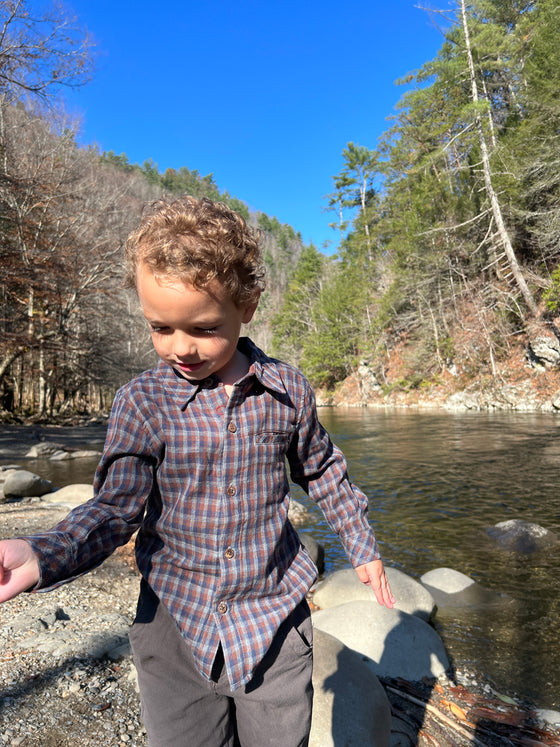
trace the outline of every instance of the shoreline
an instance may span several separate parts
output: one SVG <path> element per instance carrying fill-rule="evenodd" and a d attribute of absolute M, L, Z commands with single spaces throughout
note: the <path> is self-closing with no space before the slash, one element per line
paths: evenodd
<path fill-rule="evenodd" d="M 134 616 L 139 580 L 131 542 L 117 551 L 99 568 L 72 582 L 47 593 L 22 595 L 0 606 L 0 638 L 2 645 L 0 680 L 3 695 L 0 722 L 12 745 L 70 747 L 76 743 L 88 747 L 104 743 L 108 747 L 145 746 L 146 738 L 140 720 L 140 707 L 134 669 L 126 639 L 127 629 Z M 560 727 L 543 721 L 545 712 L 492 691 L 468 672 L 461 672 L 452 680 L 441 678 L 433 682 L 412 682 L 380 678 L 393 711 L 393 734 L 409 734 L 407 745 L 451 747 L 503 747 L 513 743 L 551 747 L 560 743 Z M 39 503 L 12 502 L 0 505 L 2 537 L 11 535 L 16 527 L 22 534 L 37 531 L 63 516 L 67 510 Z"/>
<path fill-rule="evenodd" d="M 495 697 L 482 680 L 471 673 L 466 672 L 458 678 L 457 689 L 445 687 L 441 693 L 435 687 L 430 691 L 428 699 L 413 692 L 408 694 L 415 698 L 424 698 L 431 707 L 424 706 L 424 718 L 429 719 L 430 729 L 438 729 L 444 733 L 453 727 L 444 720 L 449 719 L 462 729 L 472 730 L 468 723 L 474 723 L 469 713 L 473 709 L 473 713 L 486 713 L 485 719 L 495 722 L 497 731 L 515 727 L 517 734 L 530 733 L 526 730 L 533 730 L 531 739 L 535 739 L 535 729 L 544 729 L 540 744 L 560 744 L 560 728 L 550 725 L 540 728 L 538 718 L 539 709 L 518 699 L 513 703 Z M 106 422 L 102 420 L 87 420 L 78 424 L 59 423 L 27 424 L 0 424 L 0 459 L 5 456 L 11 460 L 25 459 L 25 452 L 37 441 L 57 442 L 62 439 L 67 446 L 78 448 L 86 446 L 91 442 L 100 440 L 106 429 Z M 0 504 L 0 513 L 17 512 L 17 506 L 30 518 L 34 513 L 42 511 L 49 526 L 56 520 L 55 511 L 43 503 Z M 400 683 L 387 683 L 399 691 L 390 697 L 391 702 L 395 699 L 395 707 L 404 708 L 408 698 L 400 692 Z M 461 742 L 454 740 L 439 742 L 442 746 L 457 747 Z M 4 519 L 2 523 L 2 536 L 10 536 Z M 487 742 L 486 746 L 505 744 L 505 741 Z M 29 533 L 20 523 L 18 533 Z M 425 745 L 432 744 L 426 736 L 426 741 L 417 743 Z M 417 712 L 420 705 L 413 708 L 409 705 L 405 707 Z M 434 718 L 439 726 L 432 725 Z M 415 404 L 412 409 L 419 409 Z"/>

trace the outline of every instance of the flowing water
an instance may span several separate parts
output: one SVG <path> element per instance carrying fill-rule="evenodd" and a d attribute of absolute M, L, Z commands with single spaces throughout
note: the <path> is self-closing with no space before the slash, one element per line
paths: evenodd
<path fill-rule="evenodd" d="M 434 568 L 449 567 L 466 574 L 483 587 L 507 596 L 508 602 L 498 606 L 454 610 L 452 615 L 437 614 L 435 624 L 457 669 L 471 671 L 500 692 L 529 701 L 539 707 L 560 708 L 560 647 L 557 634 L 560 623 L 560 545 L 526 556 L 498 549 L 484 530 L 500 521 L 516 518 L 538 524 L 560 535 L 560 493 L 558 470 L 560 463 L 560 418 L 553 415 L 506 413 L 455 413 L 402 410 L 339 409 L 322 408 L 319 417 L 348 458 L 350 476 L 370 497 L 370 519 L 377 535 L 385 562 L 416 578 Z M 302 531 L 309 532 L 326 547 L 326 572 L 349 566 L 342 549 L 316 507 L 296 488 L 293 496 L 311 508 L 312 520 Z M 42 460 L 23 465 L 52 480 L 57 486 L 91 480 L 96 460 L 54 463 Z M 101 446 L 102 431 L 82 428 L 86 447 Z M 80 429 L 57 429 L 56 439 L 66 444 L 70 435 L 80 443 Z"/>
<path fill-rule="evenodd" d="M 552 415 L 535 414 L 422 412 L 406 410 L 320 409 L 321 420 L 348 458 L 350 476 L 370 497 L 370 520 L 375 529 L 385 562 L 416 578 L 434 568 L 449 567 L 466 574 L 482 586 L 508 596 L 510 601 L 496 607 L 454 610 L 452 616 L 437 615 L 435 623 L 456 668 L 473 671 L 500 692 L 525 699 L 539 707 L 560 708 L 560 546 L 526 556 L 500 550 L 490 541 L 485 529 L 503 520 L 519 519 L 538 524 L 560 535 L 560 419 Z M 319 514 L 311 531 L 326 547 L 326 571 L 348 566 L 343 552 Z M 307 501 L 300 493 L 297 500 Z"/>

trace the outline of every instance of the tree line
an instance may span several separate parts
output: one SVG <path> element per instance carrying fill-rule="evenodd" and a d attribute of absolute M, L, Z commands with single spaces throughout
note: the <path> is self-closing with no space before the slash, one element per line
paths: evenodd
<path fill-rule="evenodd" d="M 444 372 L 459 368 L 466 375 L 483 368 L 492 377 L 530 324 L 537 322 L 557 331 L 560 300 L 560 7 L 556 1 L 520 2 L 509 0 L 459 0 L 443 11 L 427 10 L 442 32 L 442 45 L 434 58 L 398 82 L 406 86 L 385 133 L 373 149 L 350 141 L 342 152 L 343 168 L 332 180 L 333 190 L 326 198 L 326 209 L 333 214 L 332 226 L 339 239 L 337 255 L 328 259 L 311 247 L 303 252 L 285 294 L 285 303 L 273 323 L 275 349 L 303 366 L 316 384 L 331 388 L 355 369 L 361 358 L 373 367 L 381 384 L 387 384 L 386 371 L 396 350 L 405 358 L 403 387 L 416 387 L 435 380 Z"/>
<path fill-rule="evenodd" d="M 225 201 L 263 231 L 269 270 L 282 287 L 302 248 L 301 236 L 290 227 L 264 214 L 251 214 L 246 204 L 217 187 L 211 174 L 203 176 L 184 167 L 161 172 L 150 159 L 142 165 L 131 164 L 125 154 L 105 153 L 77 144 L 78 126 L 65 115 L 61 91 L 66 86 L 86 85 L 93 71 L 89 34 L 59 5 L 36 14 L 32 3 L 21 0 L 0 0 L 0 333 L 0 411 L 5 416 L 49 417 L 107 411 L 117 387 L 154 361 L 146 326 L 139 314 L 135 297 L 122 289 L 122 261 L 124 240 L 140 219 L 144 205 L 164 195 L 188 193 Z M 269 318 L 280 302 L 279 290 L 266 293 L 255 332 L 265 344 Z"/>
<path fill-rule="evenodd" d="M 338 249 L 331 257 L 304 243 L 295 229 L 265 214 L 251 212 L 243 201 L 218 188 L 212 176 L 182 167 L 160 171 L 152 159 L 133 165 L 125 155 L 77 145 L 78 126 L 65 115 L 62 94 L 65 86 L 86 85 L 94 71 L 88 32 L 58 7 L 33 15 L 31 0 L 0 0 L 0 412 L 39 417 L 107 410 L 117 387 L 153 361 L 149 340 L 134 297 L 122 291 L 122 249 L 125 238 L 138 221 L 145 204 L 165 194 L 187 193 L 226 201 L 262 231 L 269 283 L 250 331 L 260 346 L 302 367 L 315 385 L 333 389 L 364 360 L 374 369 L 380 384 L 391 385 L 388 373 L 397 354 L 404 362 L 403 387 L 423 386 L 455 368 L 467 375 L 483 368 L 493 377 L 531 323 L 557 330 L 560 302 L 560 97 L 560 7 L 551 0 L 532 2 L 494 0 L 456 1 L 444 12 L 428 11 L 443 34 L 438 55 L 399 81 L 405 88 L 386 132 L 373 149 L 350 141 L 342 151 L 342 167 L 325 199 Z"/>

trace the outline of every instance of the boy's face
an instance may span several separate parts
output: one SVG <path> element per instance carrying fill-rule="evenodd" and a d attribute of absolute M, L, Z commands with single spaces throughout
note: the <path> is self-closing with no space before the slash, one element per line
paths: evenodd
<path fill-rule="evenodd" d="M 206 288 L 198 289 L 172 277 L 156 277 L 148 270 L 140 265 L 137 275 L 137 290 L 144 315 L 150 327 L 154 347 L 159 357 L 187 379 L 198 381 L 216 373 L 224 383 L 234 383 L 229 381 L 237 367 L 237 345 L 242 323 L 248 323 L 254 314 L 258 301 L 239 308 L 224 291 L 220 283 L 216 280 Z"/>

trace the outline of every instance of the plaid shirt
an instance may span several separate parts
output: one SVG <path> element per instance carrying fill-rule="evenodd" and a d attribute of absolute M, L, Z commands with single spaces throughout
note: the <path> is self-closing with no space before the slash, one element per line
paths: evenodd
<path fill-rule="evenodd" d="M 104 452 L 95 476 L 95 498 L 74 510 L 51 531 L 28 538 L 39 558 L 41 574 L 38 590 L 68 581 L 100 564 L 116 547 L 127 542 L 137 529 L 136 558 L 140 572 L 173 617 L 190 646 L 200 672 L 209 679 L 215 654 L 221 641 L 231 688 L 246 684 L 266 652 L 280 624 L 305 595 L 317 575 L 316 568 L 288 520 L 289 490 L 286 459 L 293 479 L 319 505 L 355 567 L 378 557 L 375 538 L 367 518 L 367 497 L 348 480 L 345 459 L 319 423 L 311 387 L 299 371 L 270 358 L 244 338 L 239 345 L 252 362 L 249 372 L 235 387 L 229 398 L 216 376 L 194 384 L 182 378 L 163 362 L 135 379 L 118 391 L 112 410 Z"/>

